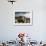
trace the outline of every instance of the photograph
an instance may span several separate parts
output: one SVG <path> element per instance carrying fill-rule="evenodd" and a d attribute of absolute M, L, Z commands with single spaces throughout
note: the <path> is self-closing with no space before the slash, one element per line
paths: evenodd
<path fill-rule="evenodd" d="M 31 12 L 25 11 L 16 11 L 15 14 L 15 24 L 18 25 L 32 25 L 32 10 Z"/>

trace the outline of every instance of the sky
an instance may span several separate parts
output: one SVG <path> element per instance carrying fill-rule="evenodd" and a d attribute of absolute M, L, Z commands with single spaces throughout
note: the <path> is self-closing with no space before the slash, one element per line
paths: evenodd
<path fill-rule="evenodd" d="M 26 13 L 24 12 L 25 13 L 21 12 L 20 12 L 17 13 L 16 11 L 15 16 L 24 16 L 30 18 L 32 18 L 32 10 L 30 13 L 30 11 Z"/>
<path fill-rule="evenodd" d="M 7 41 L 5 40 L 15 40 L 15 39 L 19 33 L 20 32 L 24 32 L 30 34 L 32 39 L 35 40 L 39 41 L 43 40 L 44 42 L 46 39 L 46 0 L 17 0 L 13 5 L 9 2 L 6 0 L 0 0 L 0 38 L 1 42 L 3 40 Z M 15 19 L 14 18 L 15 16 L 15 12 L 19 10 L 20 12 L 21 10 L 24 11 L 24 10 L 27 11 L 32 11 L 33 9 L 33 21 L 32 19 L 33 23 L 32 26 L 16 26 L 14 23 Z"/>

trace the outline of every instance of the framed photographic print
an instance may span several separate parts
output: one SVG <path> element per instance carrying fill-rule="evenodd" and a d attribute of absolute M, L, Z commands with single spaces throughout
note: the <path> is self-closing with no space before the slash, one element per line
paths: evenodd
<path fill-rule="evenodd" d="M 32 25 L 33 20 L 31 19 L 33 19 L 32 12 L 33 11 L 16 11 L 15 14 L 15 25 Z"/>

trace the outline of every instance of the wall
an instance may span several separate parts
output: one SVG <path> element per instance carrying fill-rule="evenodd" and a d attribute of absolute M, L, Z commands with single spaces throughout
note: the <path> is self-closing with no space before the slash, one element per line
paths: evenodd
<path fill-rule="evenodd" d="M 46 20 L 45 22 L 46 18 L 46 1 L 44 0 L 17 0 L 16 3 L 13 4 L 13 5 L 9 2 L 6 0 L 0 0 L 0 40 L 8 40 L 15 39 L 17 36 L 18 32 L 25 32 L 31 35 L 30 37 L 33 39 L 38 41 L 43 40 L 43 41 L 46 40 L 46 35 L 45 37 L 46 33 Z M 16 26 L 13 24 L 14 20 L 14 18 L 15 14 L 14 14 L 16 10 L 29 10 L 27 11 L 33 10 L 33 25 L 31 26 Z"/>

